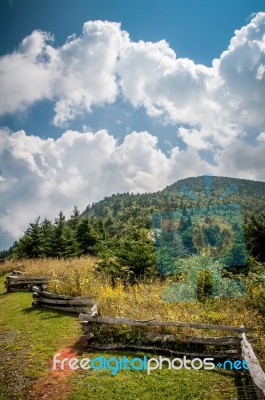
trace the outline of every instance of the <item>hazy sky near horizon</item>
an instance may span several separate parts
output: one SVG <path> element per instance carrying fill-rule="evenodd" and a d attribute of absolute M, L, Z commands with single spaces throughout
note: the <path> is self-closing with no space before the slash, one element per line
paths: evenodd
<path fill-rule="evenodd" d="M 140 1 L 102 0 L 0 0 L 0 248 L 7 247 L 22 234 L 30 222 L 39 216 L 53 219 L 61 209 L 68 215 L 75 204 L 82 210 L 90 203 L 117 192 L 150 192 L 159 190 L 179 179 L 206 173 L 259 180 L 265 180 L 265 0 L 237 0 L 229 1 L 189 0 Z"/>

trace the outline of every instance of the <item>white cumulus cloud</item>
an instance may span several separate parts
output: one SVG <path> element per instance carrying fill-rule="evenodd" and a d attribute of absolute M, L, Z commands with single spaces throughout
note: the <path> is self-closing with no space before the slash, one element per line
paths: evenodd
<path fill-rule="evenodd" d="M 211 67 L 195 64 L 193 60 L 178 58 L 165 40 L 157 42 L 132 41 L 126 31 L 122 30 L 119 23 L 104 21 L 89 21 L 84 24 L 82 35 L 78 37 L 73 35 L 60 47 L 53 46 L 51 35 L 40 31 L 35 31 L 23 40 L 19 48 L 12 53 L 0 58 L 0 114 L 22 111 L 27 107 L 42 99 L 49 99 L 55 103 L 54 108 L 55 113 L 53 121 L 55 125 L 63 125 L 83 114 L 93 111 L 93 106 L 114 103 L 119 95 L 136 107 L 142 106 L 150 116 L 163 118 L 165 123 L 176 124 L 184 129 L 179 131 L 184 142 L 195 147 L 206 148 L 226 145 L 232 134 L 232 141 L 243 135 L 247 128 L 264 129 L 265 119 L 265 86 L 264 82 L 265 48 L 265 13 L 259 12 L 249 24 L 236 31 L 227 50 L 222 53 L 219 59 L 214 59 Z M 193 141 L 195 133 L 197 138 Z"/>
<path fill-rule="evenodd" d="M 54 47 L 52 35 L 41 31 L 34 31 L 10 54 L 0 57 L 0 116 L 23 111 L 37 102 L 46 99 L 54 105 L 53 124 L 63 126 L 86 113 L 93 113 L 93 107 L 115 102 L 119 98 L 129 102 L 134 108 L 143 107 L 152 118 L 157 118 L 165 124 L 175 125 L 177 135 L 186 144 L 185 149 L 174 147 L 168 155 L 158 148 L 158 139 L 147 131 L 128 133 L 121 144 L 106 130 L 78 132 L 68 129 L 57 139 L 26 135 L 25 131 L 11 132 L 3 128 L 0 132 L 0 154 L 1 164 L 0 185 L 0 237 L 8 235 L 14 239 L 20 235 L 30 222 L 39 215 L 51 218 L 61 209 L 68 215 L 75 203 L 83 210 L 87 204 L 117 192 L 142 192 L 159 190 L 181 178 L 204 174 L 210 171 L 214 174 L 264 180 L 265 126 L 265 13 L 258 13 L 247 25 L 236 31 L 227 49 L 213 62 L 211 67 L 195 64 L 193 60 L 178 58 L 165 40 L 157 42 L 132 41 L 119 23 L 104 21 L 89 21 L 85 23 L 81 36 L 70 36 L 62 46 Z M 210 164 L 201 157 L 204 151 L 211 151 L 214 163 Z M 251 135 L 256 136 L 252 146 L 243 140 Z"/>
<path fill-rule="evenodd" d="M 212 173 L 218 175 L 222 175 L 264 180 L 265 162 L 264 158 L 265 148 L 264 142 L 254 148 L 239 140 L 218 151 L 215 156 L 216 166 L 212 165 L 202 159 L 197 149 L 189 147 L 185 150 L 175 147 L 168 156 L 157 147 L 157 138 L 148 132 L 132 132 L 125 137 L 124 141 L 120 143 L 105 130 L 94 132 L 65 131 L 59 139 L 42 139 L 37 136 L 28 135 L 23 131 L 10 133 L 5 130 L 0 130 L 0 154 L 2 173 L 0 181 L 0 237 L 7 234 L 14 239 L 18 238 L 31 221 L 40 215 L 53 219 L 61 209 L 68 215 L 75 204 L 82 210 L 90 203 L 97 201 L 108 195 L 118 192 L 132 192 L 136 193 L 151 192 L 159 190 L 181 178 Z"/>
<path fill-rule="evenodd" d="M 26 226 L 39 215 L 54 218 L 61 208 L 68 216 L 75 203 L 82 210 L 89 204 L 117 192 L 143 192 L 160 190 L 177 179 L 195 174 L 199 171 L 207 172 L 212 166 L 201 160 L 194 150 L 182 151 L 177 148 L 173 149 L 170 156 L 166 156 L 157 146 L 157 138 L 147 132 L 133 132 L 127 135 L 121 144 L 104 129 L 95 133 L 85 132 L 67 131 L 58 139 L 42 139 L 37 136 L 29 136 L 23 131 L 11 133 L 1 129 L 0 134 L 0 157 L 2 161 L 2 175 L 0 181 L 0 230 L 14 239 L 21 235 Z M 193 162 L 189 162 L 192 156 Z"/>

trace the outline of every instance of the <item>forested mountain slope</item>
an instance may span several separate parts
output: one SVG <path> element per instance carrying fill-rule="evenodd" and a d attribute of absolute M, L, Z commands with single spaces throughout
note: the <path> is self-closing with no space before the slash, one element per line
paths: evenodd
<path fill-rule="evenodd" d="M 240 179 L 204 176 L 190 178 L 178 181 L 161 191 L 155 193 L 133 194 L 126 193 L 113 195 L 87 207 L 86 211 L 81 214 L 76 206 L 68 221 L 61 210 L 58 215 L 53 221 L 38 218 L 30 224 L 24 235 L 7 253 L 3 253 L 1 257 L 34 258 L 56 257 L 63 258 L 86 255 L 95 255 L 105 260 L 119 260 L 119 265 L 130 265 L 141 270 L 140 274 L 147 269 L 155 266 L 152 232 L 152 226 L 153 216 L 162 211 L 179 212 L 182 222 L 182 229 L 186 236 L 187 230 L 191 225 L 191 218 L 194 214 L 202 213 L 206 206 L 220 206 L 218 214 L 223 215 L 223 212 L 230 212 L 228 219 L 232 221 L 236 232 L 238 224 L 237 217 L 226 205 L 240 205 L 243 213 L 245 230 L 250 252 L 261 260 L 265 260 L 264 243 L 265 217 L 265 183 Z M 109 263 L 105 265 L 110 270 Z M 135 276 L 139 273 L 134 270 Z"/>
<path fill-rule="evenodd" d="M 89 214 L 97 217 L 103 218 L 107 227 L 112 227 L 115 232 L 124 224 L 131 224 L 140 227 L 150 228 L 152 213 L 156 211 L 166 211 L 170 210 L 205 206 L 208 204 L 214 205 L 231 204 L 239 204 L 242 208 L 243 213 L 245 217 L 253 213 L 258 214 L 265 210 L 265 182 L 261 182 L 249 180 L 233 178 L 219 177 L 214 176 L 212 177 L 193 177 L 177 181 L 163 190 L 155 193 L 133 194 L 128 193 L 113 195 L 102 200 L 87 207 L 85 214 Z"/>

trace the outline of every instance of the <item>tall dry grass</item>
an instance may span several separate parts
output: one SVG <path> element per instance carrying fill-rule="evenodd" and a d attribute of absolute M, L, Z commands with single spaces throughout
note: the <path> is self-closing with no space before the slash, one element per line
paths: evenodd
<path fill-rule="evenodd" d="M 27 260 L 12 262 L 10 261 L 0 265 L 0 270 L 10 271 L 16 269 L 26 272 L 32 276 L 48 276 L 50 280 L 48 290 L 58 293 L 76 296 L 88 296 L 94 298 L 102 315 L 109 316 L 129 317 L 135 319 L 147 319 L 156 318 L 161 320 L 199 322 L 215 324 L 243 325 L 253 327 L 264 327 L 264 319 L 258 311 L 249 307 L 246 298 L 227 299 L 221 298 L 206 298 L 204 302 L 180 303 L 163 302 L 162 297 L 163 290 L 172 283 L 170 279 L 155 279 L 147 281 L 143 280 L 134 285 L 127 285 L 118 280 L 114 287 L 107 276 L 97 272 L 98 259 L 94 257 L 83 257 L 70 260 L 52 259 Z"/>
<path fill-rule="evenodd" d="M 172 283 L 170 279 L 155 279 L 151 281 L 140 281 L 134 285 L 125 284 L 118 280 L 114 286 L 108 277 L 97 271 L 98 258 L 84 257 L 66 260 L 52 259 L 26 260 L 13 262 L 9 261 L 0 265 L 0 274 L 16 269 L 26 272 L 32 276 L 47 276 L 51 279 L 47 290 L 58 293 L 76 296 L 86 296 L 94 298 L 98 305 L 99 312 L 102 316 L 125 317 L 139 320 L 143 320 L 155 318 L 159 320 L 172 321 L 179 321 L 240 326 L 250 326 L 253 330 L 251 334 L 254 340 L 256 350 L 264 367 L 265 367 L 265 323 L 263 315 L 257 310 L 250 306 L 247 298 L 228 299 L 207 297 L 203 302 L 182 303 L 166 302 L 162 300 L 162 291 Z M 220 332 L 203 330 L 185 329 L 178 329 L 177 333 L 181 335 L 194 335 L 201 336 L 218 335 Z M 97 326 L 102 338 L 114 337 L 113 331 L 109 328 Z M 119 326 L 116 331 L 125 335 L 130 335 L 129 330 Z M 177 331 L 167 327 L 166 332 Z"/>

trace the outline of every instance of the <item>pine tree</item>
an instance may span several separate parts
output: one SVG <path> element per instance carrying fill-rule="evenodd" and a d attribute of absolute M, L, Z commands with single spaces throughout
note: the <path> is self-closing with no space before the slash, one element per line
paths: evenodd
<path fill-rule="evenodd" d="M 41 224 L 41 229 L 40 233 L 41 237 L 41 255 L 44 257 L 52 257 L 53 255 L 53 247 L 55 230 L 53 225 L 51 221 L 46 218 L 45 218 Z"/>
<path fill-rule="evenodd" d="M 69 226 L 65 226 L 63 234 L 63 239 L 64 247 L 62 252 L 62 256 L 65 258 L 74 257 L 78 256 L 80 253 L 79 246 L 77 242 L 76 235 L 76 234 Z"/>
<path fill-rule="evenodd" d="M 246 232 L 247 240 L 247 244 L 249 249 L 254 257 L 257 257 L 259 261 L 264 262 L 265 262 L 265 213 L 262 213 L 258 218 L 254 216 L 251 216 L 250 220 L 247 226 Z"/>
<path fill-rule="evenodd" d="M 17 245 L 14 250 L 14 255 L 19 258 L 36 258 L 40 257 L 42 253 L 41 230 L 39 222 L 40 218 L 39 216 L 35 221 L 36 222 L 30 223 L 30 224 L 24 235 L 19 241 Z"/>
<path fill-rule="evenodd" d="M 78 206 L 74 206 L 74 208 L 71 216 L 70 217 L 69 221 L 69 225 L 74 232 L 76 232 L 78 224 L 80 220 L 80 212 L 77 207 Z"/>
<path fill-rule="evenodd" d="M 120 242 L 120 246 L 117 250 L 116 254 L 118 263 L 121 268 L 127 268 L 131 273 L 132 279 L 133 281 L 140 277 L 148 274 L 152 275 L 156 273 L 156 263 L 153 242 L 147 238 L 147 229 L 137 229 L 136 227 L 132 227 L 128 232 L 124 238 Z"/>
<path fill-rule="evenodd" d="M 99 239 L 99 235 L 93 227 L 90 222 L 89 218 L 87 216 L 83 218 L 82 218 L 77 227 L 76 236 L 79 248 L 80 254 L 95 254 L 95 246 L 97 243 Z"/>
<path fill-rule="evenodd" d="M 58 216 L 55 220 L 54 227 L 54 240 L 52 248 L 52 252 L 54 257 L 62 258 L 65 257 L 73 257 L 78 255 L 79 251 L 77 241 L 74 232 L 71 227 L 67 225 L 66 219 L 62 211 L 60 211 Z"/>

